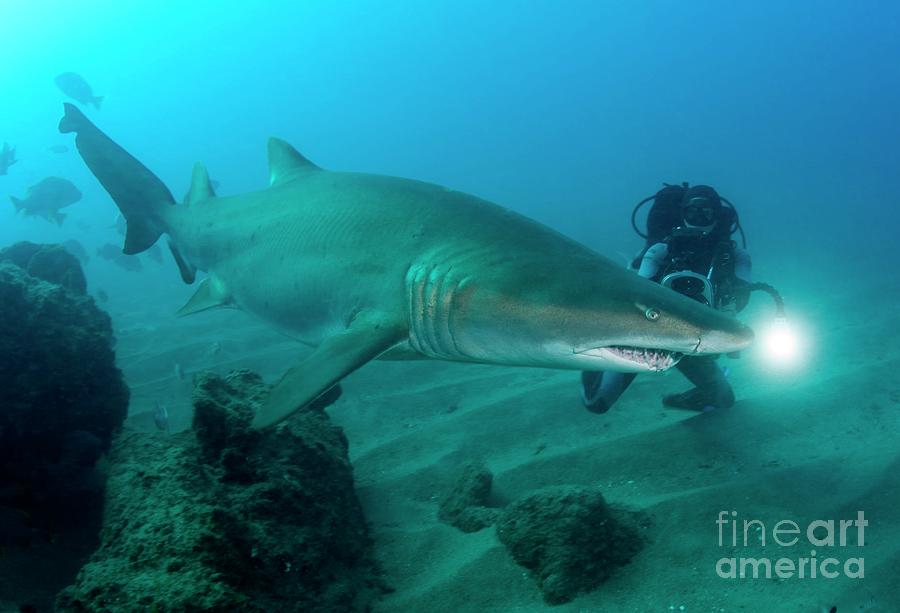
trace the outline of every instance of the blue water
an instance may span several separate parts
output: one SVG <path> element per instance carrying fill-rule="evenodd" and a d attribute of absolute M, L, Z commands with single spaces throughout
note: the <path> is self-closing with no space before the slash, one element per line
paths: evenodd
<path fill-rule="evenodd" d="M 860 8 L 841 2 L 758 3 L 725 7 L 720 3 L 472 2 L 273 2 L 220 9 L 218 3 L 95 2 L 84 6 L 39 2 L 0 7 L 0 37 L 5 47 L 0 138 L 17 145 L 21 162 L 0 183 L 0 192 L 16 193 L 51 172 L 73 179 L 86 196 L 70 213 L 96 220 L 114 217 L 116 209 L 75 157 L 48 153 L 46 146 L 69 141 L 55 132 L 63 98 L 52 77 L 67 70 L 81 73 L 106 102 L 89 115 L 135 153 L 178 194 L 186 189 L 192 162 L 203 159 L 228 194 L 259 187 L 265 183 L 265 138 L 279 134 L 323 167 L 395 174 L 438 182 L 475 193 L 525 212 L 611 255 L 635 250 L 628 222 L 631 205 L 666 180 L 711 183 L 738 205 L 756 252 L 813 247 L 838 235 L 841 249 L 853 251 L 894 236 L 896 213 L 900 92 L 898 6 L 874 1 Z M 25 236 L 53 239 L 73 232 L 13 219 L 12 207 L 1 207 L 2 242 Z"/>

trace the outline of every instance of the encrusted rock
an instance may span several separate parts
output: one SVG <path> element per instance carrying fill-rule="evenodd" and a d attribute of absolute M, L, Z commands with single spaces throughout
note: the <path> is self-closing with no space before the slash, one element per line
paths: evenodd
<path fill-rule="evenodd" d="M 7 261 L 18 266 L 31 276 L 62 287 L 77 295 L 85 295 L 87 290 L 87 283 L 79 260 L 62 246 L 53 244 L 38 244 L 22 241 L 0 251 L 0 261 Z"/>
<path fill-rule="evenodd" d="M 117 440 L 111 453 L 106 513 L 101 546 L 70 587 L 57 600 L 58 611 L 124 612 L 151 611 L 364 611 L 380 588 L 367 529 L 353 486 L 346 439 L 322 411 L 303 410 L 277 428 L 257 432 L 250 427 L 251 417 L 269 392 L 257 374 L 239 370 L 225 378 L 205 373 L 195 377 L 193 430 L 171 436 L 128 433 Z"/>
<path fill-rule="evenodd" d="M 4 585 L 4 597 L 22 598 L 49 606 L 51 592 L 63 587 L 66 573 L 74 571 L 72 558 L 81 559 L 90 552 L 99 526 L 104 482 L 95 465 L 126 417 L 129 391 L 115 362 L 111 321 L 84 293 L 83 275 L 77 260 L 59 248 L 21 243 L 0 252 L 0 555 L 0 585 Z M 39 559 L 43 575 L 36 578 L 32 564 Z"/>
<path fill-rule="evenodd" d="M 637 525 L 643 521 L 640 515 L 612 509 L 605 501 L 598 488 L 558 487 L 540 491 L 515 502 L 506 509 L 497 524 L 497 534 L 516 562 L 530 570 L 537 581 L 548 603 L 555 604 L 567 602 L 580 593 L 593 590 L 609 577 L 615 569 L 628 563 L 641 547 L 643 539 Z"/>
<path fill-rule="evenodd" d="M 453 489 L 440 503 L 438 516 L 440 520 L 457 528 L 466 533 L 475 532 L 494 524 L 500 510 L 487 507 L 491 490 L 493 475 L 482 463 L 469 463 L 464 468 Z"/>

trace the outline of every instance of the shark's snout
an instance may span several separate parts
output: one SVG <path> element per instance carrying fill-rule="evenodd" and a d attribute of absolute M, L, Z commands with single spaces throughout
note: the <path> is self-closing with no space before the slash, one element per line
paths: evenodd
<path fill-rule="evenodd" d="M 726 330 L 717 329 L 703 332 L 700 336 L 699 341 L 694 352 L 700 354 L 707 354 L 728 353 L 744 349 L 750 345 L 754 339 L 754 334 L 751 328 L 739 323 L 735 322 L 734 329 Z"/>

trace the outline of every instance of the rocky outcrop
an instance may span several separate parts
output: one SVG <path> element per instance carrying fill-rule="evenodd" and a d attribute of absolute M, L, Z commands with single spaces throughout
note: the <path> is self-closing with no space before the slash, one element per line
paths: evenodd
<path fill-rule="evenodd" d="M 438 513 L 438 518 L 445 523 L 453 526 L 466 533 L 476 532 L 494 524 L 500 511 L 487 505 L 491 491 L 493 476 L 487 467 L 480 463 L 469 463 L 463 467 L 462 472 L 452 490 L 441 500 Z"/>
<path fill-rule="evenodd" d="M 482 463 L 473 462 L 465 465 L 454 486 L 439 504 L 438 519 L 465 532 L 475 532 L 496 524 L 496 534 L 516 562 L 530 571 L 541 589 L 547 602 L 553 604 L 568 602 L 580 593 L 593 591 L 619 567 L 627 564 L 642 547 L 649 522 L 646 514 L 608 505 L 599 488 L 561 486 L 537 491 L 518 500 L 502 509 L 489 506 L 493 475 Z"/>
<path fill-rule="evenodd" d="M 250 429 L 252 415 L 269 390 L 255 373 L 239 371 L 224 378 L 205 373 L 195 377 L 193 429 L 173 436 L 125 433 L 115 442 L 109 458 L 110 472 L 101 548 L 81 571 L 75 584 L 61 594 L 56 604 L 59 611 L 123 612 L 140 611 L 363 611 L 380 589 L 364 518 L 354 490 L 346 440 L 321 409 L 304 410 L 279 427 L 261 432 Z"/>
<path fill-rule="evenodd" d="M 580 593 L 594 590 L 619 567 L 626 565 L 641 548 L 646 520 L 643 515 L 612 508 L 605 501 L 598 488 L 557 487 L 540 491 L 522 498 L 509 506 L 497 522 L 497 535 L 517 563 L 531 571 L 549 604 L 566 603 Z"/>
<path fill-rule="evenodd" d="M 8 587 L 4 596 L 28 601 L 45 601 L 54 581 L 66 581 L 64 573 L 95 545 L 103 493 L 103 477 L 94 467 L 126 417 L 129 392 L 115 363 L 111 320 L 84 293 L 84 278 L 77 260 L 57 247 L 21 243 L 0 252 L 0 554 L 0 583 Z M 39 566 L 43 575 L 32 576 Z"/>
<path fill-rule="evenodd" d="M 6 261 L 15 264 L 31 276 L 62 287 L 77 295 L 85 295 L 87 290 L 87 282 L 78 258 L 61 245 L 49 244 L 38 244 L 22 241 L 0 251 L 0 261 Z"/>

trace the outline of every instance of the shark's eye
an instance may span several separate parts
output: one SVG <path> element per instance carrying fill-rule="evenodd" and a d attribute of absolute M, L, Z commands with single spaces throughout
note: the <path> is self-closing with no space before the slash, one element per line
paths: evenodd
<path fill-rule="evenodd" d="M 646 309 L 644 314 L 647 319 L 651 321 L 656 321 L 660 316 L 660 312 L 656 309 L 651 307 Z"/>

